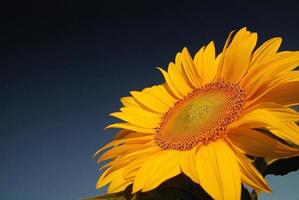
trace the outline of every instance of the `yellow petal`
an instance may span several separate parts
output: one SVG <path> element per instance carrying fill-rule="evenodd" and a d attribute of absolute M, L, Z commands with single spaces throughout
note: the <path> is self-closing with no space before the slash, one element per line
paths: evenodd
<path fill-rule="evenodd" d="M 143 192 L 151 190 L 157 187 L 163 182 L 179 174 L 180 172 L 180 160 L 181 154 L 176 151 L 172 150 L 168 150 L 166 151 L 162 151 L 157 153 L 152 156 L 147 160 L 145 162 L 138 171 L 134 181 L 133 188 L 133 193 L 134 193 L 141 190 Z"/>
<path fill-rule="evenodd" d="M 138 117 L 140 116 L 132 115 L 127 113 L 119 112 L 114 112 L 116 113 L 111 113 L 110 116 L 113 116 L 125 121 L 133 125 L 135 125 L 144 128 L 155 128 L 159 126 L 160 119 L 159 118 L 157 119 L 153 118 L 151 121 L 149 118 L 149 120 L 142 118 Z"/>
<path fill-rule="evenodd" d="M 174 63 L 170 63 L 168 67 L 168 71 L 169 77 L 172 83 L 176 89 L 180 94 L 181 96 L 185 96 L 186 95 L 190 92 L 192 91 L 191 87 L 189 86 L 182 73 L 182 71 L 180 71 L 178 65 L 177 67 Z"/>
<path fill-rule="evenodd" d="M 162 102 L 166 105 L 167 105 L 168 108 L 172 107 L 177 100 L 171 96 L 168 91 L 167 91 L 163 85 L 158 85 L 148 88 L 144 89 L 144 92 L 150 94 L 161 101 Z"/>
<path fill-rule="evenodd" d="M 195 146 L 192 150 L 183 152 L 180 164 L 182 172 L 186 175 L 194 182 L 200 184 L 199 181 L 198 175 L 196 167 L 196 155 L 197 149 Z"/>
<path fill-rule="evenodd" d="M 205 46 L 201 47 L 199 51 L 195 54 L 194 59 L 195 68 L 198 75 L 198 77 L 200 85 L 203 85 L 203 76 L 202 69 L 203 71 L 202 67 L 204 62 L 203 56 L 205 51 Z"/>
<path fill-rule="evenodd" d="M 215 57 L 215 47 L 213 41 L 209 43 L 202 53 L 200 51 L 197 55 L 196 53 L 196 58 L 194 58 L 198 61 L 196 63 L 199 75 L 200 76 L 202 81 L 201 84 L 204 85 L 213 81 L 218 70 L 219 58 L 220 58 L 219 56 L 217 60 Z"/>
<path fill-rule="evenodd" d="M 114 137 L 113 139 L 115 140 L 119 139 L 134 138 L 146 136 L 151 135 L 153 134 L 144 133 L 136 132 L 124 129 L 123 129 L 117 133 Z"/>
<path fill-rule="evenodd" d="M 102 166 L 100 169 L 103 169 L 108 167 L 113 166 L 113 168 L 119 168 L 119 166 L 123 166 L 126 167 L 128 163 L 130 163 L 134 160 L 138 158 L 145 158 L 154 153 L 161 151 L 161 148 L 156 145 L 149 146 L 147 145 L 142 147 L 144 147 L 145 148 L 137 149 L 133 149 L 133 151 L 128 151 L 123 154 L 119 154 L 118 153 L 117 158 Z"/>
<path fill-rule="evenodd" d="M 94 157 L 102 152 L 107 149 L 113 147 L 117 147 L 117 146 L 125 144 L 125 145 L 132 144 L 140 144 L 148 143 L 152 141 L 154 136 L 152 134 L 150 135 L 143 135 L 138 137 L 126 138 L 120 139 L 116 139 L 109 143 L 104 146 L 97 151 L 94 155 Z M 97 161 L 99 162 L 102 160 L 100 159 Z M 110 150 L 114 151 L 111 149 L 110 149 Z"/>
<path fill-rule="evenodd" d="M 121 130 L 117 133 L 116 134 L 113 139 L 114 140 L 122 139 L 124 138 L 137 137 L 149 135 L 150 135 L 152 134 L 144 133 L 140 133 L 124 129 Z"/>
<path fill-rule="evenodd" d="M 136 158 L 139 154 L 142 155 L 146 150 L 149 154 L 157 152 L 162 150 L 155 144 L 151 143 L 145 143 L 147 144 L 137 145 L 139 146 L 133 145 L 123 145 L 119 147 L 114 148 L 106 152 L 99 158 L 101 161 L 109 159 L 113 159 L 113 161 L 111 161 L 111 166 L 106 174 L 106 177 L 115 171 L 125 167 L 131 160 L 136 159 Z"/>
<path fill-rule="evenodd" d="M 128 106 L 130 107 L 124 107 L 120 108 L 120 111 L 127 114 L 131 115 L 135 115 L 139 117 L 142 116 L 142 118 L 144 118 L 148 120 L 158 120 L 162 115 L 161 113 L 157 113 L 151 112 L 145 109 L 136 107 Z"/>
<path fill-rule="evenodd" d="M 147 160 L 149 155 L 147 151 L 147 155 L 145 155 L 141 157 L 139 157 L 131 161 L 125 166 L 123 174 L 124 179 L 135 179 L 135 177 L 138 171 L 145 161 L 146 160 Z"/>
<path fill-rule="evenodd" d="M 229 125 L 229 129 L 240 127 L 257 128 L 265 128 L 272 132 L 275 135 L 290 143 L 299 145 L 299 129 L 295 122 L 298 121 L 298 116 L 299 114 L 295 111 L 289 108 L 285 107 L 280 107 L 276 104 L 269 104 L 267 105 L 272 105 L 272 107 L 266 108 L 259 108 L 253 109 L 249 111 L 245 114 L 238 120 Z"/>
<path fill-rule="evenodd" d="M 132 183 L 132 181 L 125 180 L 122 176 L 123 170 L 124 169 L 120 169 L 115 171 L 107 176 L 106 177 L 106 173 L 110 170 L 108 168 L 102 175 L 98 181 L 96 187 L 98 189 L 110 183 L 109 187 L 108 188 L 107 193 L 111 193 L 123 191 L 128 185 Z"/>
<path fill-rule="evenodd" d="M 116 178 L 112 181 L 108 187 L 107 192 L 108 194 L 117 193 L 125 190 L 127 187 L 128 186 L 134 182 L 132 180 L 128 181 L 128 180 L 121 178 L 123 177 L 116 176 Z"/>
<path fill-rule="evenodd" d="M 257 64 L 264 61 L 266 59 L 270 57 L 276 53 L 279 48 L 281 44 L 282 40 L 280 37 L 276 37 L 267 41 L 260 46 L 254 53 L 251 60 L 250 64 L 250 68 L 252 68 L 256 67 L 256 63 Z"/>
<path fill-rule="evenodd" d="M 263 128 L 273 124 L 275 127 L 279 127 L 280 121 L 274 116 L 266 110 L 262 109 L 256 109 L 247 113 L 242 117 L 238 120 L 229 125 L 229 128 L 232 129 L 239 127 L 259 128 Z"/>
<path fill-rule="evenodd" d="M 280 128 L 274 129 L 269 130 L 275 135 L 292 144 L 294 144 L 299 145 L 299 128 L 297 124 L 289 122 L 290 123 L 283 123 L 283 124 Z"/>
<path fill-rule="evenodd" d="M 287 83 L 296 82 L 298 83 L 299 81 L 299 72 L 297 71 L 292 71 L 287 73 L 286 73 L 279 75 L 278 75 L 275 77 L 270 81 L 270 80 L 262 87 L 257 87 L 253 89 L 253 90 L 257 91 L 253 94 L 255 95 L 248 95 L 247 98 L 247 105 L 251 105 L 259 103 L 265 100 L 262 98 L 266 95 L 272 95 L 272 93 L 271 91 L 278 87 Z"/>
<path fill-rule="evenodd" d="M 131 180 L 124 179 L 122 175 L 123 171 L 123 169 L 119 170 L 115 174 L 112 181 L 111 182 L 108 187 L 107 192 L 108 194 L 120 192 L 125 190 L 127 186 L 133 183 L 133 181 Z"/>
<path fill-rule="evenodd" d="M 150 135 L 144 135 L 136 137 L 126 138 L 121 139 L 119 140 L 123 140 L 125 144 L 141 144 L 149 142 L 152 142 L 154 137 L 151 133 Z"/>
<path fill-rule="evenodd" d="M 239 150 L 232 145 L 232 148 L 237 156 L 239 164 L 240 171 L 241 173 L 241 180 L 254 189 L 259 192 L 271 192 L 271 190 L 267 183 L 260 173 L 258 171 L 251 163 L 249 159 L 240 152 L 239 151 Z"/>
<path fill-rule="evenodd" d="M 155 144 L 147 146 L 149 145 L 147 145 L 143 148 L 128 152 L 128 153 L 121 155 L 121 156 L 118 160 L 118 161 L 125 160 L 130 160 L 130 161 L 138 158 L 142 158 L 150 156 L 155 153 L 161 151 L 161 148 Z"/>
<path fill-rule="evenodd" d="M 109 125 L 105 128 L 121 128 L 134 131 L 138 132 L 147 133 L 155 133 L 155 130 L 151 128 L 145 128 L 139 127 L 135 125 L 133 125 L 129 123 L 115 123 L 110 125 Z"/>
<path fill-rule="evenodd" d="M 259 99 L 254 99 L 250 102 L 248 103 L 252 104 L 254 103 L 256 104 L 262 102 L 272 102 L 288 106 L 297 105 L 299 104 L 299 94 L 298 90 L 299 86 L 299 82 L 288 82 L 290 83 L 285 83 L 273 88 L 269 91 L 264 93 Z"/>
<path fill-rule="evenodd" d="M 241 126 L 245 127 L 246 126 L 252 128 L 258 128 L 271 127 L 271 129 L 274 129 L 281 128 L 282 124 L 282 122 L 287 122 L 298 121 L 299 117 L 298 113 L 291 109 L 286 107 L 280 106 L 276 104 L 270 103 L 272 104 L 264 104 L 267 105 L 274 106 L 272 107 L 263 107 L 257 107 L 256 109 L 252 109 L 248 111 L 246 111 L 244 115 L 236 121 L 229 125 L 229 128 L 233 129 Z"/>
<path fill-rule="evenodd" d="M 199 83 L 199 78 L 196 72 L 196 68 L 193 60 L 187 48 L 185 47 L 182 52 L 181 57 L 182 55 L 182 61 L 183 67 L 182 65 L 184 72 L 185 72 L 190 83 L 193 88 L 197 88 L 201 86 L 200 81 Z"/>
<path fill-rule="evenodd" d="M 212 197 L 217 200 L 239 200 L 241 196 L 241 182 L 240 171 L 236 155 L 234 153 L 225 141 L 221 140 L 217 140 L 219 141 L 213 142 L 206 146 L 203 146 L 198 150 L 196 158 L 197 168 L 199 180 L 201 185 L 206 192 Z"/>
<path fill-rule="evenodd" d="M 224 80 L 226 80 L 230 82 L 235 83 L 239 82 L 243 77 L 247 71 L 248 69 L 252 53 L 257 41 L 257 34 L 255 33 L 251 33 L 244 28 L 243 28 L 237 32 L 234 38 L 229 46 L 226 51 L 223 63 L 224 70 L 222 71 Z"/>
<path fill-rule="evenodd" d="M 115 140 L 111 142 L 110 142 L 98 150 L 94 155 L 95 156 L 102 152 L 103 151 L 109 148 L 114 147 L 116 146 L 124 143 L 124 140 Z"/>
<path fill-rule="evenodd" d="M 123 97 L 120 99 L 121 103 L 125 106 L 135 106 L 140 107 L 140 106 L 135 100 L 133 97 L 128 97 L 130 96 L 126 97 Z"/>
<path fill-rule="evenodd" d="M 289 72 L 298 66 L 299 62 L 299 53 L 297 52 L 279 52 L 264 62 L 260 63 L 256 68 L 250 68 L 244 79 L 244 81 L 240 83 L 240 86 L 244 88 L 247 92 L 247 98 L 251 98 L 252 95 L 256 95 L 255 93 L 260 89 L 261 91 L 265 88 L 268 83 L 273 81 L 273 78 L 275 81 L 276 76 L 282 73 Z"/>
<path fill-rule="evenodd" d="M 111 182 L 111 181 L 113 177 L 109 177 L 111 178 L 109 179 L 106 178 L 104 181 L 104 177 L 106 177 L 107 173 L 109 170 L 109 168 L 105 170 L 101 175 L 96 184 L 96 188 L 98 189 L 106 185 L 110 182 Z"/>
<path fill-rule="evenodd" d="M 182 98 L 182 96 L 178 91 L 175 86 L 172 82 L 170 78 L 168 73 L 164 70 L 162 68 L 158 68 L 164 77 L 165 80 L 167 85 L 168 86 L 170 90 L 176 98 Z"/>
<path fill-rule="evenodd" d="M 255 130 L 246 128 L 235 128 L 237 129 L 229 130 L 229 134 L 227 136 L 232 143 L 239 148 L 245 152 L 243 153 L 250 155 L 260 157 L 264 157 L 273 159 L 276 158 L 283 158 L 292 157 L 298 155 L 299 155 L 299 149 L 296 149 L 286 145 L 270 137 L 265 134 Z"/>
<path fill-rule="evenodd" d="M 135 91 L 130 92 L 130 94 L 135 98 L 138 103 L 144 106 L 150 110 L 151 111 L 158 113 L 166 113 L 169 108 L 169 106 L 163 103 L 164 102 L 160 100 L 154 96 L 148 93 L 143 91 L 141 92 Z"/>
<path fill-rule="evenodd" d="M 227 53 L 228 47 L 231 42 L 233 33 L 235 32 L 233 31 L 232 30 L 229 34 L 222 51 L 220 58 L 218 69 L 214 80 L 217 81 L 219 79 L 223 79 L 222 76 L 223 78 L 223 73 L 225 73 L 226 67 L 224 67 L 224 61 Z"/>
<path fill-rule="evenodd" d="M 100 156 L 99 161 L 102 161 L 111 159 L 130 152 L 139 150 L 147 147 L 143 144 L 144 145 L 136 144 L 122 144 L 124 145 L 117 146 L 111 149 L 110 149 Z"/>
<path fill-rule="evenodd" d="M 121 108 L 121 110 L 123 112 L 119 112 L 111 113 L 110 116 L 116 117 L 129 123 L 143 128 L 154 128 L 158 127 L 161 120 L 162 115 L 161 114 L 157 114 L 150 112 L 147 111 L 141 108 L 133 107 L 125 107 Z"/>

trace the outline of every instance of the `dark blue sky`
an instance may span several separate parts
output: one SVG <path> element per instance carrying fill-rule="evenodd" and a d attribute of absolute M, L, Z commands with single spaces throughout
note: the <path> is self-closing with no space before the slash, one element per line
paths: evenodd
<path fill-rule="evenodd" d="M 3 7 L 5 11 L 1 13 L 0 50 L 0 185 L 1 190 L 0 199 L 25 200 L 41 199 L 46 200 L 71 200 L 96 195 L 102 192 L 95 189 L 95 184 L 99 175 L 98 167 L 92 157 L 95 151 L 111 139 L 115 130 L 104 131 L 103 127 L 115 121 L 107 115 L 120 107 L 119 98 L 128 94 L 130 90 L 136 90 L 162 82 L 162 77 L 155 67 L 167 65 L 185 45 L 193 53 L 212 39 L 220 51 L 230 30 L 246 26 L 251 30 L 259 32 L 259 40 L 263 41 L 274 36 L 283 36 L 284 40 L 282 49 L 299 50 L 299 15 L 297 1 L 287 1 L 267 3 L 251 3 L 244 4 L 237 1 L 221 3 L 210 1 L 167 2 L 139 1 L 79 1 L 64 0 L 60 1 L 12 1 Z M 286 177 L 271 179 L 271 184 L 276 187 L 283 179 L 288 194 L 297 193 L 296 188 L 287 190 L 299 177 L 297 172 L 290 178 Z"/>

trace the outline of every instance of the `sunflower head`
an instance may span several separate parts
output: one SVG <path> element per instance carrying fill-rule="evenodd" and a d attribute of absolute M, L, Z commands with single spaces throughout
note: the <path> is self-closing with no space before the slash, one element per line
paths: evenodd
<path fill-rule="evenodd" d="M 195 89 L 178 101 L 176 103 L 170 110 L 165 113 L 161 120 L 160 126 L 156 129 L 155 136 L 155 141 L 163 150 L 172 149 L 183 151 L 189 150 L 198 145 L 201 144 L 207 145 L 209 143 L 217 140 L 224 136 L 228 125 L 239 117 L 242 112 L 244 101 L 244 93 L 238 85 L 227 83 L 222 81 L 218 81 L 213 83 L 207 84 L 200 88 Z"/>
<path fill-rule="evenodd" d="M 99 150 L 96 154 L 102 153 L 98 161 L 110 161 L 101 167 L 104 171 L 97 184 L 97 189 L 109 183 L 108 193 L 122 191 L 129 185 L 133 185 L 133 192 L 152 190 L 165 181 L 183 172 L 215 199 L 240 199 L 241 183 L 245 183 L 260 192 L 269 192 L 270 189 L 265 180 L 252 164 L 247 156 L 275 159 L 291 157 L 299 154 L 299 149 L 293 146 L 299 145 L 298 124 L 299 114 L 289 107 L 299 104 L 299 74 L 294 69 L 299 65 L 299 51 L 287 51 L 277 52 L 282 40 L 278 37 L 270 39 L 256 49 L 257 35 L 242 27 L 235 35 L 230 34 L 221 53 L 217 56 L 213 42 L 202 48 L 192 57 L 186 48 L 177 54 L 174 62 L 170 63 L 167 70 L 159 69 L 165 79 L 165 83 L 146 88 L 141 91 L 132 91 L 130 96 L 120 98 L 123 105 L 119 112 L 110 113 L 123 122 L 111 124 L 107 128 L 117 128 L 121 129 L 112 141 Z"/>

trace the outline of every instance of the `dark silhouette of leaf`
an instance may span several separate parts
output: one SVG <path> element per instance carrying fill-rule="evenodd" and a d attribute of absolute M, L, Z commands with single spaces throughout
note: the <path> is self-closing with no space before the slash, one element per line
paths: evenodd
<path fill-rule="evenodd" d="M 126 192 L 120 192 L 118 193 L 109 194 L 93 197 L 89 198 L 85 198 L 82 200 L 128 200 L 126 199 L 132 200 L 136 200 L 136 195 L 131 195 L 129 196 L 124 193 Z"/>
<path fill-rule="evenodd" d="M 183 174 L 181 174 L 164 182 L 160 186 L 153 190 L 148 192 L 139 192 L 133 195 L 131 193 L 132 189 L 132 185 L 128 186 L 125 191 L 119 193 L 111 194 L 84 199 L 85 200 L 212 200 L 212 198 L 197 184 L 193 182 L 190 178 Z M 250 194 L 246 188 L 245 189 L 242 184 L 242 193 L 241 200 L 251 200 Z"/>
<path fill-rule="evenodd" d="M 168 180 L 163 183 L 157 188 L 154 190 L 148 192 L 142 193 L 137 193 L 137 200 L 163 200 L 167 199 L 172 200 L 183 200 L 187 199 L 202 200 L 212 200 L 212 198 L 197 184 L 193 182 L 190 178 L 183 174 L 181 174 L 177 176 Z"/>
<path fill-rule="evenodd" d="M 251 196 L 248 190 L 242 185 L 242 187 L 241 200 L 251 200 Z"/>
<path fill-rule="evenodd" d="M 267 174 L 278 175 L 285 175 L 291 172 L 295 171 L 299 169 L 299 156 L 295 157 L 286 159 L 282 159 L 275 161 L 266 167 L 262 172 L 264 176 L 269 175 Z"/>

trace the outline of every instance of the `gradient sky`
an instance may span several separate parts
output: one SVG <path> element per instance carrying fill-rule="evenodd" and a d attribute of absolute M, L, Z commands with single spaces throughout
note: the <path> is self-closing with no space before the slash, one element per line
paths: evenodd
<path fill-rule="evenodd" d="M 218 3 L 213 1 L 191 1 L 184 3 L 178 3 L 162 1 L 113 1 L 109 3 L 102 1 L 81 1 L 62 0 L 58 1 L 12 1 L 3 8 L 7 11 L 1 13 L 0 50 L 0 185 L 0 199 L 15 200 L 74 200 L 103 193 L 94 188 L 99 174 L 98 167 L 92 157 L 93 153 L 112 138 L 115 130 L 103 131 L 104 126 L 116 121 L 107 115 L 120 107 L 119 98 L 126 95 L 132 90 L 137 90 L 162 82 L 162 77 L 155 66 L 165 67 L 184 46 L 188 47 L 193 54 L 202 46 L 213 40 L 220 51 L 230 30 L 246 26 L 251 30 L 259 33 L 260 42 L 275 36 L 283 36 L 282 49 L 299 50 L 299 19 L 298 4 L 294 1 L 243 4 L 237 1 L 233 2 Z M 299 172 L 294 172 L 285 177 L 266 177 L 274 191 L 272 195 L 262 195 L 261 199 L 297 199 Z"/>

